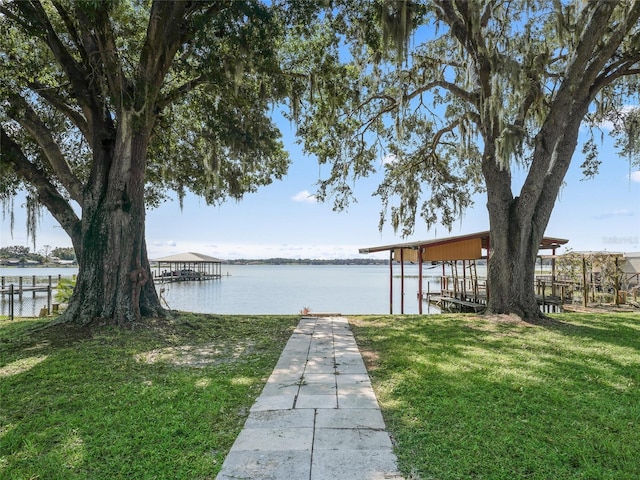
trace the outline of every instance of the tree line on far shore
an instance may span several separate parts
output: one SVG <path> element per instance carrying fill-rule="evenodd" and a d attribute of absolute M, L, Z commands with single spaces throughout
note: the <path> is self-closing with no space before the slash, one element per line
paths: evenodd
<path fill-rule="evenodd" d="M 224 263 L 231 265 L 245 265 L 249 264 L 254 265 L 335 265 L 383 265 L 388 264 L 388 260 L 384 259 L 360 258 L 338 259 L 311 259 L 307 258 L 303 259 L 279 258 L 269 258 L 267 259 L 239 259 L 225 260 Z"/>
<path fill-rule="evenodd" d="M 38 252 L 31 252 L 29 247 L 15 245 L 0 248 L 0 264 L 16 263 L 21 264 L 30 263 L 34 264 L 55 263 L 60 261 L 67 262 L 76 260 L 74 249 L 70 247 L 57 247 L 52 249 L 50 246 L 46 245 Z"/>

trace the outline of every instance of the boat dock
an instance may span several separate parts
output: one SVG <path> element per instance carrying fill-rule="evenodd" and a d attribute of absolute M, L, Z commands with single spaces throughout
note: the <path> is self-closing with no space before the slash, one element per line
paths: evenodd
<path fill-rule="evenodd" d="M 4 276 L 0 277 L 0 297 L 1 301 L 0 316 L 7 317 L 12 321 L 16 313 L 15 309 L 17 301 L 19 311 L 17 315 L 22 315 L 22 311 L 25 303 L 30 303 L 24 297 L 32 299 L 33 315 L 46 316 L 58 310 L 58 304 L 53 303 L 53 291 L 57 289 L 62 276 L 39 276 L 33 275 L 31 276 Z M 46 294 L 46 302 L 42 298 L 41 294 Z M 27 304 L 26 308 L 30 308 Z"/>
<path fill-rule="evenodd" d="M 442 311 L 473 312 L 480 312 L 486 309 L 488 294 L 486 278 L 478 277 L 478 266 L 481 265 L 486 270 L 491 259 L 490 231 L 445 238 L 378 246 L 358 249 L 361 254 L 389 252 L 389 313 L 393 315 L 393 268 L 396 263 L 400 269 L 400 314 L 404 314 L 404 264 L 418 264 L 418 312 L 422 315 L 422 305 L 425 301 L 439 306 Z M 423 267 L 425 263 L 433 267 L 442 266 L 439 292 L 425 292 L 423 288 Z M 541 310 L 549 312 L 561 310 L 562 302 L 556 298 L 556 284 L 551 282 L 551 296 L 547 296 L 544 283 L 538 293 Z M 539 250 L 551 250 L 554 258 L 557 249 L 569 240 L 544 236 L 539 246 Z M 556 281 L 555 263 L 552 263 L 551 279 Z"/>
<path fill-rule="evenodd" d="M 170 282 L 199 281 L 219 279 L 222 277 L 221 268 L 222 260 L 199 253 L 189 252 L 188 253 L 178 254 L 151 260 L 152 269 L 154 272 L 154 280 L 161 283 Z"/>
<path fill-rule="evenodd" d="M 28 277 L 22 276 L 12 277 L 4 276 L 0 277 L 0 294 L 5 295 L 22 295 L 31 292 L 34 294 L 40 292 L 49 292 L 53 289 L 57 289 L 57 284 L 53 283 L 54 276 L 48 276 L 44 282 L 39 279 L 43 278 L 33 275 Z M 61 280 L 61 276 L 57 276 L 57 281 Z M 10 280 L 17 279 L 17 283 Z"/>

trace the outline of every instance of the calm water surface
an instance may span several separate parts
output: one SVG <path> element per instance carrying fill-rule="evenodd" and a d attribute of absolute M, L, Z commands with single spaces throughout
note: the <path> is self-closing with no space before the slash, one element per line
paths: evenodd
<path fill-rule="evenodd" d="M 160 285 L 161 299 L 172 309 L 206 313 L 210 312 L 236 314 L 296 314 L 306 307 L 315 312 L 335 312 L 345 314 L 389 313 L 389 266 L 309 265 L 222 265 L 223 279 L 200 282 L 183 282 Z M 405 268 L 405 275 L 415 275 L 405 279 L 405 313 L 418 313 L 418 289 L 417 268 Z M 394 313 L 400 313 L 400 278 L 394 278 Z M 439 277 L 425 277 L 424 287 L 426 291 L 428 281 L 432 281 L 431 288 L 439 288 Z M 393 274 L 400 275 L 400 268 L 396 267 Z"/>
<path fill-rule="evenodd" d="M 357 265 L 222 265 L 223 278 L 219 280 L 157 284 L 157 288 L 164 306 L 172 309 L 202 313 L 239 314 L 298 314 L 305 306 L 314 312 L 334 312 L 344 314 L 389 314 L 389 267 L 384 265 L 367 266 Z M 77 269 L 65 268 L 0 268 L 0 276 L 15 278 L 19 275 L 25 276 L 24 285 L 30 284 L 32 275 L 45 277 L 61 275 L 67 277 L 77 273 Z M 408 264 L 405 268 L 405 313 L 418 313 L 418 267 Z M 24 295 L 22 304 L 16 301 L 15 314 L 28 316 L 37 314 L 41 306 L 46 306 L 46 294 L 38 294 L 34 300 L 30 293 Z M 423 289 L 439 290 L 439 270 L 425 268 Z M 394 313 L 400 313 L 400 266 L 394 266 Z M 6 295 L 0 301 L 0 315 L 6 315 L 8 311 Z M 437 313 L 437 309 L 429 306 L 429 313 Z M 427 313 L 427 305 L 423 304 L 423 313 Z"/>

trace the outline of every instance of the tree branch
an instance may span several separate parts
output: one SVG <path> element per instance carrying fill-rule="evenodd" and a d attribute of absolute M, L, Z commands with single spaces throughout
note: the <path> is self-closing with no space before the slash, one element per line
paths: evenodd
<path fill-rule="evenodd" d="M 637 68 L 630 68 L 638 64 L 638 60 L 633 61 L 629 61 L 627 65 L 624 66 L 624 68 L 620 68 L 615 71 L 606 73 L 598 77 L 594 83 L 593 88 L 593 93 L 592 98 L 595 98 L 595 95 L 604 88 L 620 78 L 627 76 L 640 75 L 640 66 Z"/>
<path fill-rule="evenodd" d="M 89 75 L 84 71 L 75 59 L 66 48 L 55 31 L 45 11 L 40 2 L 36 0 L 15 2 L 15 4 L 25 17 L 30 19 L 36 22 L 39 29 L 38 36 L 43 39 L 70 81 L 73 89 L 73 93 L 84 113 L 86 121 L 91 128 L 95 122 L 100 120 L 100 114 L 101 110 L 92 97 L 88 80 Z"/>
<path fill-rule="evenodd" d="M 64 6 L 57 1 L 53 1 L 53 4 L 64 23 L 68 32 L 80 55 L 85 65 L 89 63 L 89 60 L 86 49 L 85 49 L 80 36 L 77 30 L 74 25 L 72 20 L 68 12 Z"/>
<path fill-rule="evenodd" d="M 434 3 L 439 7 L 442 19 L 449 27 L 453 36 L 462 46 L 468 53 L 473 60 L 475 67 L 475 71 L 479 80 L 478 85 L 480 90 L 478 98 L 474 103 L 479 110 L 480 114 L 484 114 L 481 103 L 485 99 L 489 98 L 496 92 L 492 92 L 490 75 L 493 70 L 488 55 L 487 49 L 482 36 L 482 30 L 479 24 L 474 36 L 473 32 L 471 15 L 469 11 L 470 7 L 466 2 L 462 2 L 447 0 L 436 0 Z M 486 125 L 493 125 L 496 130 L 498 122 L 490 121 Z M 500 133 L 493 130 L 492 135 L 496 136 Z M 467 100 L 472 101 L 473 97 Z"/>
<path fill-rule="evenodd" d="M 206 79 L 205 75 L 200 75 L 197 77 L 188 81 L 168 92 L 160 96 L 156 103 L 160 112 L 169 105 L 173 103 L 200 85 L 205 83 Z"/>
<path fill-rule="evenodd" d="M 53 138 L 48 128 L 40 119 L 37 114 L 28 103 L 20 96 L 16 94 L 9 94 L 7 99 L 10 103 L 9 115 L 24 128 L 33 138 L 42 150 L 56 176 L 64 187 L 69 193 L 72 199 L 79 203 L 82 203 L 82 184 L 72 171 L 59 147 Z"/>
<path fill-rule="evenodd" d="M 459 118 L 437 131 L 434 135 L 431 144 L 431 149 L 435 152 L 436 147 L 440 142 L 440 140 L 444 135 L 453 131 L 457 127 L 461 124 L 462 120 Z"/>
<path fill-rule="evenodd" d="M 29 87 L 36 93 L 46 100 L 68 118 L 81 132 L 89 144 L 92 144 L 93 140 L 93 135 L 84 117 L 80 113 L 67 103 L 63 97 L 57 94 L 55 88 L 49 87 L 36 81 L 29 84 Z"/>
<path fill-rule="evenodd" d="M 477 108 L 477 96 L 474 94 L 450 82 L 442 80 L 436 80 L 422 86 L 411 93 L 405 96 L 405 101 L 409 101 L 418 96 L 436 87 L 441 87 L 453 94 L 455 96 L 472 104 Z"/>
<path fill-rule="evenodd" d="M 109 5 L 108 2 L 99 3 L 103 11 L 99 11 L 95 16 L 97 21 L 94 26 L 94 35 L 101 62 L 95 62 L 95 67 L 99 69 L 106 80 L 111 94 L 111 98 L 118 114 L 123 106 L 124 97 L 128 95 L 127 88 L 127 79 L 122 67 L 119 57 L 113 30 L 108 12 Z"/>
<path fill-rule="evenodd" d="M 161 86 L 181 43 L 185 30 L 186 23 L 185 14 L 191 6 L 189 2 L 166 2 L 157 0 L 152 3 L 146 38 L 140 56 L 140 67 L 135 84 L 139 91 L 136 98 L 143 103 L 134 106 L 136 111 L 145 115 L 152 114 L 154 109 Z"/>
<path fill-rule="evenodd" d="M 11 164 L 15 173 L 36 188 L 39 200 L 52 214 L 71 238 L 77 254 L 80 254 L 81 244 L 81 222 L 70 205 L 49 180 L 46 173 L 34 165 L 26 158 L 19 145 L 8 136 L 4 129 L 0 125 L 0 150 L 4 162 Z"/>

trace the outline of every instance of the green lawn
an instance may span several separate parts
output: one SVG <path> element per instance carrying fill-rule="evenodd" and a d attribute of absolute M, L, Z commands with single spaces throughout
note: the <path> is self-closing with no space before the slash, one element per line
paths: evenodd
<path fill-rule="evenodd" d="M 407 479 L 639 479 L 640 473 L 640 318 L 639 314 L 557 315 L 558 324 L 542 327 L 467 315 L 354 317 L 351 323 L 367 362 L 388 426 L 396 444 L 400 465 Z M 0 321 L 0 479 L 214 479 L 228 451 L 299 318 L 295 316 L 220 316 L 183 314 L 168 322 L 157 322 L 127 332 L 107 326 L 90 331 L 62 326 L 42 330 L 45 320 Z"/>
<path fill-rule="evenodd" d="M 565 314 L 553 316 L 559 322 L 543 327 L 466 315 L 357 317 L 352 320 L 354 333 L 369 365 L 376 393 L 397 448 L 400 466 L 407 479 L 640 479 L 640 314 Z"/>
<path fill-rule="evenodd" d="M 127 331 L 106 327 L 90 331 L 69 327 L 41 328 L 47 321 L 28 319 L 0 322 L 0 479 L 171 479 L 214 479 L 254 402 L 299 319 L 292 316 L 255 317 L 196 315 L 184 314 L 169 322 L 161 322 Z"/>

